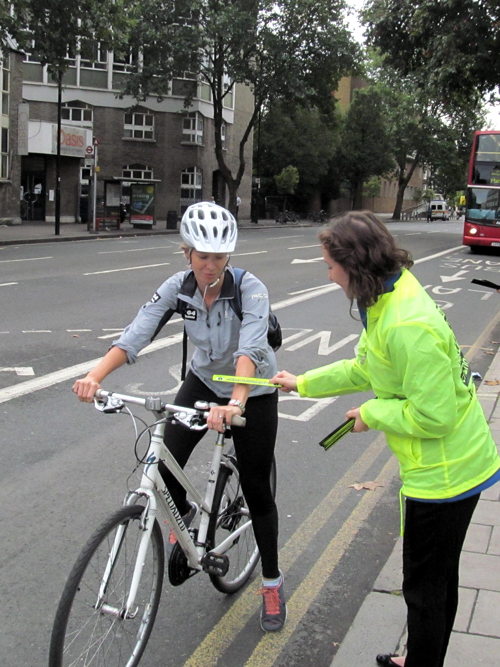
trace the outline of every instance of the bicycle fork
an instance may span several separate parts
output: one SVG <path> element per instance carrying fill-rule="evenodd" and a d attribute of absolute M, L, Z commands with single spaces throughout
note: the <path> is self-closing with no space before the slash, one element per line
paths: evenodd
<path fill-rule="evenodd" d="M 130 521 L 125 521 L 118 527 L 102 579 L 95 608 L 100 609 L 101 613 L 123 619 L 134 619 L 138 611 L 138 607 L 133 609 L 150 541 L 151 535 L 157 511 L 155 499 L 152 494 L 148 499 L 140 520 L 140 528 L 142 532 L 126 604 L 120 608 L 110 605 L 104 602 L 106 591 L 121 549 L 126 532 L 129 528 Z M 132 494 L 132 498 L 136 499 L 136 494 Z"/>

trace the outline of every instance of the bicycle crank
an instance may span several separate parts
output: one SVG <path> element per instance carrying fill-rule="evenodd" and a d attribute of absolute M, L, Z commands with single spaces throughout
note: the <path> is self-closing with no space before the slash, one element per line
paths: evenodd
<path fill-rule="evenodd" d="M 223 577 L 226 574 L 229 568 L 229 558 L 225 555 L 219 555 L 212 552 L 207 552 L 203 557 L 201 563 L 204 571 L 211 575 Z"/>
<path fill-rule="evenodd" d="M 193 569 L 188 566 L 187 559 L 179 544 L 177 542 L 173 547 L 168 562 L 168 576 L 170 583 L 174 586 L 178 586 L 184 583 L 189 578 L 198 572 L 198 570 Z"/>

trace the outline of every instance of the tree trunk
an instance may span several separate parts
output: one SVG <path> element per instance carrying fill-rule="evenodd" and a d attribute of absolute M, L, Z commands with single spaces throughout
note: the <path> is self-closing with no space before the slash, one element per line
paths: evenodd
<path fill-rule="evenodd" d="M 417 152 L 407 173 L 406 170 L 406 159 L 398 161 L 399 170 L 398 183 L 398 189 L 395 207 L 392 216 L 392 220 L 399 220 L 401 216 L 405 190 L 419 162 L 419 155 Z"/>
<path fill-rule="evenodd" d="M 363 184 L 362 180 L 354 182 L 353 197 L 353 210 L 362 210 Z"/>

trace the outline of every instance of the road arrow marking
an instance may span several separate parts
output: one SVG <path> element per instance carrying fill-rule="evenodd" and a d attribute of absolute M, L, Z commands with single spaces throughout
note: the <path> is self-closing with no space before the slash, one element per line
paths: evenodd
<path fill-rule="evenodd" d="M 456 272 L 454 275 L 450 276 L 440 276 L 441 281 L 444 283 L 453 281 L 458 280 L 464 280 L 465 278 L 466 277 L 462 275 L 468 273 L 468 270 L 463 270 Z"/>
<path fill-rule="evenodd" d="M 34 371 L 32 367 L 0 367 L 0 372 L 15 372 L 19 376 L 33 376 L 35 375 Z"/>

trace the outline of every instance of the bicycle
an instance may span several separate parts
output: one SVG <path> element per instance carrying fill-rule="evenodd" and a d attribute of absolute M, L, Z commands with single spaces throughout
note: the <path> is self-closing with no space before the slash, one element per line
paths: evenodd
<path fill-rule="evenodd" d="M 132 667 L 138 664 L 144 652 L 156 618 L 161 596 L 165 565 L 164 541 L 157 514 L 166 519 L 177 540 L 168 558 L 168 577 L 172 585 L 178 586 L 198 572 L 205 571 L 218 591 L 229 594 L 236 592 L 248 581 L 260 558 L 253 531 L 251 518 L 241 491 L 237 461 L 233 446 L 224 452 L 225 439 L 230 436 L 230 430 L 217 434 L 206 489 L 203 496 L 163 443 L 165 423 L 170 421 L 192 430 L 207 430 L 206 420 L 211 404 L 199 401 L 193 409 L 166 403 L 157 396 L 144 398 L 101 390 L 96 393 L 95 408 L 104 413 L 127 413 L 133 420 L 135 431 L 135 456 L 142 470 L 140 485 L 127 493 L 122 507 L 104 520 L 83 547 L 68 577 L 57 608 L 52 631 L 49 658 L 49 667 L 76 665 L 116 665 Z M 196 519 L 186 526 L 159 472 L 158 465 L 160 459 L 175 476 L 196 506 Z M 150 425 L 132 413 L 127 404 L 142 406 L 155 415 L 155 421 Z M 149 438 L 146 455 L 138 456 L 137 447 L 145 433 Z M 271 480 L 273 495 L 276 490 L 276 469 L 273 461 Z M 245 418 L 233 416 L 232 425 L 245 426 Z M 138 433 L 138 420 L 145 424 L 142 432 Z"/>
<path fill-rule="evenodd" d="M 289 223 L 294 224 L 298 223 L 300 219 L 298 214 L 293 211 L 285 210 L 284 211 L 277 213 L 275 220 L 277 224 L 287 224 Z"/>

